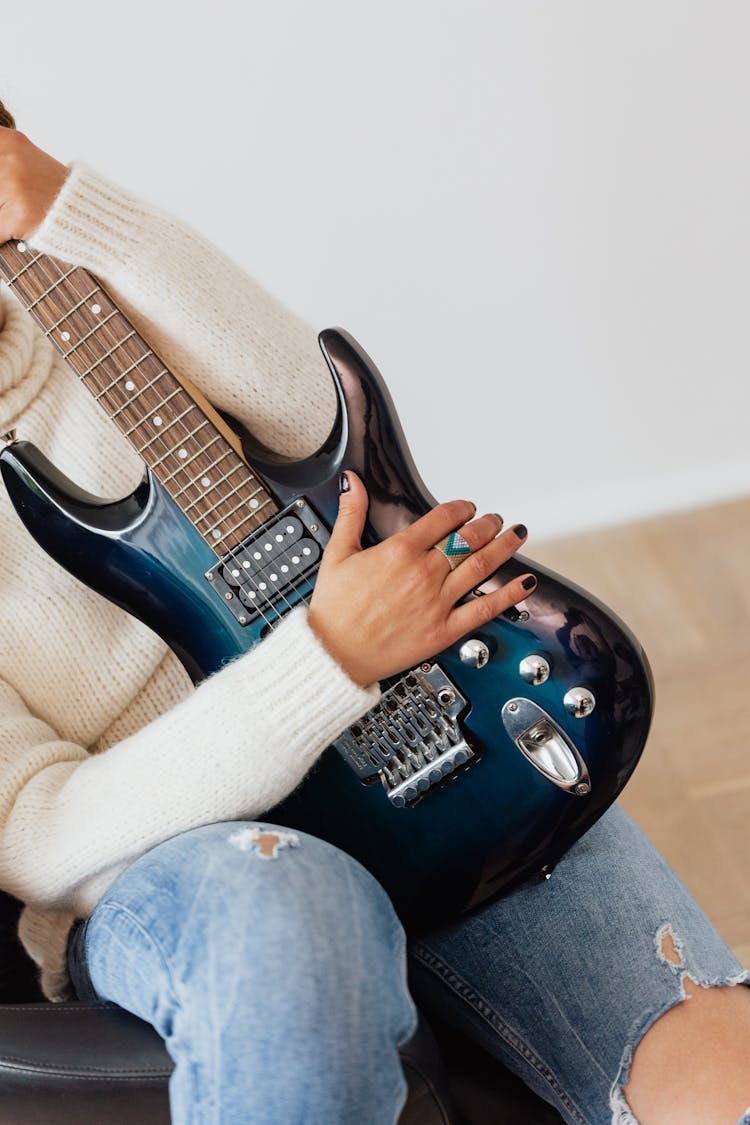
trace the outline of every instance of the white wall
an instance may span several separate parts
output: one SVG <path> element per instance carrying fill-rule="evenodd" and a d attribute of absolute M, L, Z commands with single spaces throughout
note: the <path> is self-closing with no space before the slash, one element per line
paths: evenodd
<path fill-rule="evenodd" d="M 25 131 L 62 160 L 80 157 L 201 229 L 317 327 L 339 322 L 356 334 L 385 373 L 423 477 L 440 499 L 463 494 L 544 536 L 750 492 L 748 360 L 750 9 L 745 0 L 372 0 L 185 0 L 181 1 L 45 0 L 4 6 L 0 91 Z"/>

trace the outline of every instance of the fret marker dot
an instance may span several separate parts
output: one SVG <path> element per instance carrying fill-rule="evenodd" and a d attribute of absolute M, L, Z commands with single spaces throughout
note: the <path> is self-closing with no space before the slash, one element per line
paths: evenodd
<path fill-rule="evenodd" d="M 210 478 L 206 476 L 204 476 L 201 481 L 202 486 L 204 487 L 208 487 L 210 483 Z"/>
<path fill-rule="evenodd" d="M 127 380 L 125 384 L 125 388 L 128 392 L 135 390 L 135 383 L 131 380 Z"/>
<path fill-rule="evenodd" d="M 257 499 L 252 499 L 250 502 L 250 507 L 253 508 L 257 508 L 259 503 Z"/>
<path fill-rule="evenodd" d="M 284 537 L 280 534 L 276 534 L 275 537 L 276 542 L 282 542 Z"/>
<path fill-rule="evenodd" d="M 249 598 L 253 599 L 257 596 L 255 590 L 251 590 L 247 592 Z"/>
<path fill-rule="evenodd" d="M 282 573 L 287 573 L 289 569 L 289 568 L 286 564 L 282 564 L 281 569 Z"/>
<path fill-rule="evenodd" d="M 308 547 L 304 547 L 303 550 L 303 554 L 307 556 L 311 555 L 311 549 Z"/>
<path fill-rule="evenodd" d="M 277 581 L 279 576 L 275 573 L 271 573 L 269 577 L 273 581 Z"/>
<path fill-rule="evenodd" d="M 272 544 L 270 543 L 266 543 L 265 546 L 265 550 L 267 551 L 271 551 L 272 549 Z"/>
<path fill-rule="evenodd" d="M 60 335 L 61 335 L 61 339 L 66 342 L 70 340 L 70 333 L 66 331 L 62 331 Z"/>
<path fill-rule="evenodd" d="M 260 582 L 259 585 L 259 589 L 264 590 L 267 588 L 267 584 L 264 582 Z"/>
<path fill-rule="evenodd" d="M 292 562 L 297 565 L 300 561 L 299 556 L 292 556 Z"/>
<path fill-rule="evenodd" d="M 213 529 L 211 535 L 212 533 L 213 538 L 217 540 L 221 538 L 221 531 L 218 529 Z"/>
<path fill-rule="evenodd" d="M 101 312 L 101 307 L 98 303 L 94 303 L 91 307 L 91 309 L 92 313 L 97 314 Z"/>
<path fill-rule="evenodd" d="M 290 534 L 294 532 L 294 526 L 290 524 L 286 526 L 286 532 Z"/>
<path fill-rule="evenodd" d="M 240 571 L 237 569 L 233 569 L 231 572 L 233 577 L 238 578 L 240 575 Z"/>
<path fill-rule="evenodd" d="M 256 551 L 255 553 L 254 551 L 253 557 L 257 560 L 261 558 L 262 556 L 260 552 Z"/>
<path fill-rule="evenodd" d="M 242 564 L 243 568 L 248 569 L 250 568 L 250 564 L 248 560 L 244 560 Z"/>
<path fill-rule="evenodd" d="M 26 242 L 21 241 L 17 243 L 17 248 L 20 253 L 25 253 L 27 248 Z"/>
<path fill-rule="evenodd" d="M 158 415 L 157 415 L 152 418 L 154 426 L 161 426 L 162 422 L 162 418 Z"/>
<path fill-rule="evenodd" d="M 187 450 L 183 448 L 178 451 L 178 456 L 181 458 L 186 458 L 187 456 Z"/>

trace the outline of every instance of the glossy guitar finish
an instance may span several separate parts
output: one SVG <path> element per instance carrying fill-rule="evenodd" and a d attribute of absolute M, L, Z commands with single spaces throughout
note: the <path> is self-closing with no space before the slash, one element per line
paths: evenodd
<path fill-rule="evenodd" d="M 551 572 L 517 557 L 506 564 L 492 581 L 503 581 L 532 568 L 539 585 L 516 622 L 499 617 L 474 634 L 490 651 L 485 667 L 472 667 L 459 659 L 460 642 L 438 656 L 438 664 L 468 703 L 459 720 L 468 742 L 478 751 L 475 763 L 410 807 L 395 808 L 380 784 L 363 785 L 336 748 L 328 748 L 300 788 L 267 815 L 266 821 L 299 828 L 329 840 L 354 855 L 382 881 L 407 925 L 418 928 L 453 917 L 553 863 L 613 802 L 635 766 L 646 739 L 652 708 L 652 682 L 641 647 L 623 624 L 590 595 Z M 0 454 L 0 467 L 14 505 L 30 532 L 45 550 L 82 581 L 145 622 L 173 648 L 196 683 L 261 640 L 263 620 L 242 627 L 204 577 L 217 558 L 150 471 L 132 495 L 111 503 L 82 492 L 28 443 L 12 442 Z M 298 463 L 273 457 L 232 421 L 251 462 L 282 507 L 302 497 L 329 529 L 336 517 L 340 468 L 352 468 L 363 478 L 371 501 L 364 544 L 375 542 L 408 525 L 436 504 L 416 472 L 383 381 L 367 356 L 345 332 L 328 329 L 320 340 L 339 393 L 338 421 L 322 450 Z M 590 794 L 578 797 L 556 786 L 527 760 L 506 731 L 501 712 L 508 700 L 528 699 L 548 713 L 581 754 L 591 782 Z M 530 654 L 545 654 L 552 671 L 545 683 L 533 685 L 520 678 L 519 663 Z M 584 685 L 597 699 L 594 711 L 578 719 L 562 706 L 566 691 Z"/>

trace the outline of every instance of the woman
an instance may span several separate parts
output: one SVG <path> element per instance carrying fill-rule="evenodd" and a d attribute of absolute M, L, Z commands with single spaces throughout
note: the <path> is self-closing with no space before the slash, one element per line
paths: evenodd
<path fill-rule="evenodd" d="M 174 1122 L 395 1122 L 406 1094 L 396 1048 L 415 1030 L 415 1010 L 406 982 L 405 936 L 384 891 L 356 862 L 322 841 L 254 821 L 296 786 L 325 747 L 378 700 L 377 680 L 426 658 L 475 626 L 471 613 L 500 612 L 530 594 L 534 575 L 525 575 L 470 609 L 455 606 L 465 580 L 434 547 L 457 528 L 489 572 L 511 556 L 526 536 L 463 500 L 444 504 L 390 541 L 364 551 L 359 546 L 367 500 L 362 482 L 351 472 L 342 481 L 341 507 L 309 607 L 294 610 L 264 643 L 190 692 L 184 672 L 160 639 L 59 570 L 25 533 L 4 493 L 0 496 L 3 638 L 0 650 L 0 886 L 26 902 L 19 932 L 50 1000 L 72 995 L 111 1000 L 154 1024 L 176 1062 L 169 1095 Z M 410 944 L 411 987 L 427 1010 L 439 1012 L 505 1061 L 572 1123 L 734 1123 L 750 1101 L 750 996 L 742 968 L 671 871 L 624 813 L 615 807 L 567 854 L 549 883 L 530 885 Z M 248 422 L 264 444 L 296 457 L 312 452 L 328 434 L 335 413 L 332 391 L 312 333 L 195 234 L 79 165 L 66 168 L 9 127 L 0 129 L 0 242 L 13 238 L 96 273 L 164 361 L 189 375 L 211 401 Z M 0 341 L 0 422 L 39 444 L 66 473 L 95 494 L 122 494 L 140 479 L 142 463 L 103 417 L 23 311 L 3 293 Z"/>

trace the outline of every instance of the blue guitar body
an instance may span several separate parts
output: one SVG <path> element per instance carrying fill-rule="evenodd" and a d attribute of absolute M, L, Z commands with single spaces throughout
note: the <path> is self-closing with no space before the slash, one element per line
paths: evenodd
<path fill-rule="evenodd" d="M 398 808 L 375 773 L 363 781 L 341 748 L 329 747 L 298 790 L 266 815 L 267 822 L 299 828 L 329 840 L 355 856 L 383 883 L 408 927 L 416 929 L 452 918 L 536 873 L 550 871 L 558 857 L 610 806 L 634 768 L 646 740 L 652 708 L 652 682 L 641 647 L 623 624 L 597 600 L 543 567 L 515 558 L 490 583 L 533 569 L 539 585 L 522 610 L 496 619 L 472 635 L 487 662 L 468 659 L 463 639 L 429 663 L 441 675 L 441 700 L 453 700 L 453 716 L 471 760 L 453 757 L 446 778 L 429 786 L 416 801 Z M 0 452 L 0 469 L 17 512 L 37 542 L 76 577 L 147 624 L 174 650 L 196 683 L 260 641 L 266 626 L 261 618 L 243 626 L 205 577 L 218 559 L 149 470 L 133 494 L 112 503 L 82 492 L 30 444 L 18 440 Z M 249 460 L 281 507 L 302 502 L 324 528 L 333 525 L 338 505 L 337 479 L 342 468 L 355 469 L 367 487 L 371 503 L 364 544 L 374 543 L 414 521 L 436 504 L 416 472 L 384 383 L 365 353 L 343 331 L 327 330 L 320 340 L 340 397 L 337 422 L 325 446 L 307 461 L 291 462 L 272 456 L 230 419 Z M 538 759 L 522 750 L 524 716 L 541 723 L 548 740 Z M 592 712 L 578 716 L 562 702 L 567 693 L 582 687 L 596 700 Z M 529 656 L 545 658 L 550 675 L 531 682 L 518 671 Z M 311 593 L 313 574 L 289 601 Z"/>

